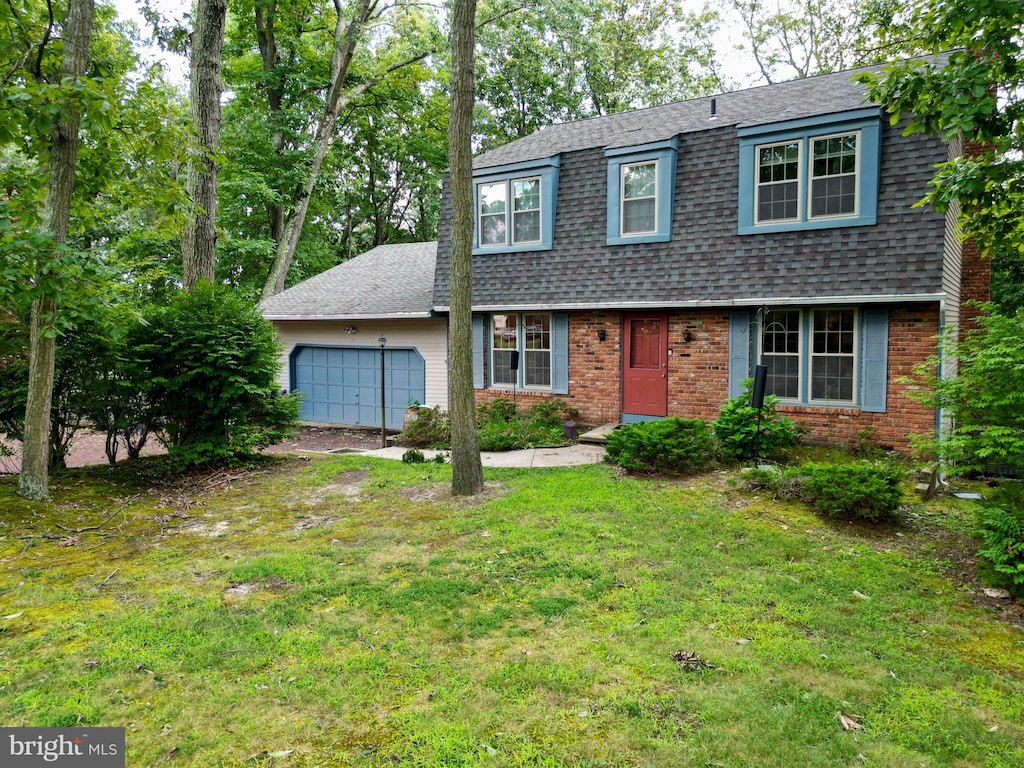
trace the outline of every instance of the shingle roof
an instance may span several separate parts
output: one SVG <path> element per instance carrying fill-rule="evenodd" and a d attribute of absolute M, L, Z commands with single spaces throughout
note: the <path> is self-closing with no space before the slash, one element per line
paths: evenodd
<path fill-rule="evenodd" d="M 382 245 L 304 281 L 262 302 L 259 308 L 264 317 L 270 320 L 429 317 L 432 310 L 432 295 L 437 248 L 436 242 Z"/>
<path fill-rule="evenodd" d="M 516 253 L 497 249 L 473 256 L 473 307 L 480 311 L 523 308 L 626 308 L 826 300 L 932 300 L 942 292 L 945 218 L 927 207 L 913 207 L 926 193 L 936 164 L 948 160 L 948 146 L 936 136 L 902 136 L 903 123 L 894 126 L 882 119 L 877 225 L 742 235 L 738 234 L 739 160 L 738 129 L 863 109 L 865 89 L 846 72 L 716 96 L 717 119 L 710 122 L 710 98 L 550 127 L 481 156 L 474 165 L 481 169 L 560 155 L 553 244 L 550 250 Z M 607 148 L 639 146 L 679 135 L 671 240 L 665 243 L 607 244 Z M 441 204 L 434 308 L 446 311 L 450 298 L 449 271 L 451 204 L 447 183 Z"/>
<path fill-rule="evenodd" d="M 719 126 L 751 127 L 854 110 L 872 105 L 867 99 L 867 87 L 852 80 L 855 74 L 879 69 L 875 66 L 758 87 L 628 112 L 554 125 L 481 155 L 473 161 L 477 169 L 535 160 L 563 153 L 598 147 L 611 149 L 636 146 L 669 139 L 677 135 L 707 130 Z M 712 99 L 716 107 L 716 119 L 710 120 Z"/>

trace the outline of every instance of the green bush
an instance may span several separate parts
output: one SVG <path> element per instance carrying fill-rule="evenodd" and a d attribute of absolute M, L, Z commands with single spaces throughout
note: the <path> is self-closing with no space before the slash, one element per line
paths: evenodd
<path fill-rule="evenodd" d="M 862 461 L 846 464 L 823 464 L 809 463 L 784 471 L 772 486 L 782 496 L 795 496 L 806 502 L 817 512 L 828 517 L 876 522 L 893 518 L 902 502 L 901 484 L 905 473 L 900 465 L 892 461 Z"/>
<path fill-rule="evenodd" d="M 698 419 L 671 418 L 641 422 L 620 427 L 610 434 L 606 448 L 606 459 L 630 471 L 637 472 L 653 472 L 676 475 L 700 472 L 716 463 L 715 442 L 711 431 L 706 423 Z"/>
<path fill-rule="evenodd" d="M 1024 482 L 1006 482 L 999 486 L 989 499 L 990 505 L 980 510 L 978 516 L 978 534 L 983 541 L 978 554 L 992 569 L 994 585 L 1004 587 L 1017 596 L 1024 596 Z"/>
<path fill-rule="evenodd" d="M 563 435 L 564 422 L 567 416 L 575 412 L 561 399 L 540 402 L 523 411 L 513 402 L 506 398 L 498 398 L 490 402 L 481 404 L 477 409 L 478 439 L 480 449 L 486 451 L 501 451 L 544 446 L 558 446 L 568 444 Z"/>
<path fill-rule="evenodd" d="M 401 460 L 403 463 L 410 464 L 426 463 L 426 458 L 422 451 L 412 448 L 403 453 Z"/>
<path fill-rule="evenodd" d="M 805 428 L 775 411 L 779 399 L 773 396 L 766 396 L 759 424 L 757 409 L 751 405 L 751 390 L 754 379 L 746 379 L 744 383 L 745 389 L 743 393 L 726 401 L 722 406 L 719 417 L 712 424 L 723 458 L 738 460 L 752 459 L 755 455 L 765 458 L 774 458 L 780 450 L 797 443 Z"/>
<path fill-rule="evenodd" d="M 294 433 L 298 425 L 299 403 L 297 396 L 279 394 L 276 378 L 280 362 L 280 347 L 271 325 L 260 316 L 256 308 L 226 288 L 202 283 L 193 290 L 175 295 L 168 306 L 150 308 L 134 339 L 134 355 L 145 376 L 145 391 L 152 413 L 163 425 L 162 439 L 177 469 L 229 463 L 251 456 L 253 450 L 268 447 Z"/>
<path fill-rule="evenodd" d="M 441 448 L 450 446 L 450 424 L 448 414 L 436 406 L 432 408 L 421 407 L 417 408 L 417 418 L 409 423 L 403 431 L 395 437 L 395 444 L 413 447 L 430 448 Z"/>

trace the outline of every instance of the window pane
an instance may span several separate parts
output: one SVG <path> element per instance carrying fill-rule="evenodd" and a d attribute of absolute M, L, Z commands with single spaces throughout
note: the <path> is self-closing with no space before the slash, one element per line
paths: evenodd
<path fill-rule="evenodd" d="M 855 336 L 856 312 L 851 309 L 838 310 L 816 310 L 813 314 L 813 355 L 811 365 L 811 398 L 817 400 L 850 401 L 854 400 Z"/>
<path fill-rule="evenodd" d="M 525 367 L 524 376 L 525 386 L 532 387 L 547 387 L 551 385 L 550 351 L 532 351 L 528 350 L 525 354 Z"/>
<path fill-rule="evenodd" d="M 812 142 L 813 152 L 811 191 L 811 217 L 849 215 L 856 212 L 856 150 L 857 134 L 848 134 L 843 136 L 817 139 Z"/>
<path fill-rule="evenodd" d="M 527 180 L 518 180 L 513 183 L 514 195 L 514 211 L 531 211 L 540 209 L 540 179 L 529 179 Z"/>
<path fill-rule="evenodd" d="M 768 369 L 766 381 L 766 394 L 774 395 L 780 398 L 791 399 L 799 399 L 799 356 L 771 355 L 765 354 L 763 358 L 763 363 Z"/>
<path fill-rule="evenodd" d="M 517 371 L 510 368 L 512 357 L 512 351 L 506 350 L 495 350 L 493 356 L 493 363 L 492 380 L 495 385 L 500 385 L 515 386 L 517 383 Z"/>
<path fill-rule="evenodd" d="M 800 395 L 799 387 L 800 381 L 800 311 L 770 311 L 766 313 L 762 322 L 762 363 L 768 367 L 768 373 L 766 381 L 766 393 L 785 399 L 798 399 Z"/>
<path fill-rule="evenodd" d="M 481 245 L 506 244 L 506 186 L 503 182 L 496 184 L 482 184 L 478 186 L 478 207 L 480 219 L 479 229 Z"/>
<path fill-rule="evenodd" d="M 623 198 L 627 200 L 643 197 L 653 197 L 656 193 L 656 162 L 623 166 Z"/>
<path fill-rule="evenodd" d="M 814 357 L 812 364 L 811 398 L 818 400 L 849 401 L 853 400 L 853 374 L 854 362 L 852 357 Z"/>
<path fill-rule="evenodd" d="M 758 160 L 757 221 L 763 222 L 798 219 L 799 177 L 799 165 L 800 145 L 796 142 L 766 146 L 758 148 Z"/>
<path fill-rule="evenodd" d="M 622 231 L 627 234 L 651 232 L 655 231 L 656 225 L 656 205 L 654 199 L 641 199 L 639 200 L 624 200 L 623 205 L 623 212 Z"/>
<path fill-rule="evenodd" d="M 492 315 L 492 339 L 491 380 L 496 385 L 515 386 L 518 381 L 518 371 L 510 368 L 512 360 L 512 351 L 517 349 L 518 339 L 517 315 Z"/>
<path fill-rule="evenodd" d="M 539 242 L 541 238 L 541 232 L 540 211 L 529 211 L 531 212 L 514 213 L 514 222 L 513 243 L 520 243 Z"/>
<path fill-rule="evenodd" d="M 550 315 L 543 314 L 533 315 L 528 314 L 524 316 L 524 326 L 525 348 L 531 350 L 550 349 Z"/>

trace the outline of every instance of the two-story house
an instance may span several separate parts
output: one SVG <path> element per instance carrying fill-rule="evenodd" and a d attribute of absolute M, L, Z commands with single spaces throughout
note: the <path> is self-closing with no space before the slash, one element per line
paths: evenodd
<path fill-rule="evenodd" d="M 907 451 L 910 434 L 934 431 L 938 414 L 913 398 L 904 377 L 936 352 L 939 328 L 966 320 L 965 301 L 988 298 L 988 266 L 954 237 L 953 218 L 913 205 L 924 196 L 936 165 L 963 151 L 960 145 L 929 137 L 903 135 L 848 71 L 549 127 L 478 157 L 474 163 L 475 225 L 473 257 L 474 373 L 478 402 L 516 393 L 520 403 L 558 397 L 579 410 L 581 422 L 594 424 L 675 416 L 713 419 L 759 362 L 768 368 L 767 391 L 780 399 L 781 412 L 810 426 L 814 438 L 843 442 L 868 438 Z M 446 187 L 442 208 L 433 299 L 435 312 L 449 307 L 450 198 Z"/>

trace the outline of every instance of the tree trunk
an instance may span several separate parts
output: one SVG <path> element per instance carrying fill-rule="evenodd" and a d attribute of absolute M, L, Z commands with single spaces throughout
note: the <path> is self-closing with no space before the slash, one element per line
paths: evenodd
<path fill-rule="evenodd" d="M 222 90 L 220 73 L 227 0 L 198 0 L 190 66 L 190 112 L 193 134 L 197 143 L 189 154 L 186 184 L 186 190 L 192 207 L 182 240 L 183 284 L 189 291 L 203 278 L 213 283 L 215 262 L 218 162 L 214 155 L 218 148 L 221 122 L 220 102 Z"/>
<path fill-rule="evenodd" d="M 475 94 L 474 81 L 474 51 L 476 0 L 454 0 L 451 18 L 452 69 L 450 91 L 450 118 L 448 135 L 450 178 L 452 201 L 450 323 L 449 328 L 450 370 L 450 418 L 453 474 L 452 491 L 454 495 L 473 495 L 483 490 L 483 476 L 476 428 L 472 362 L 472 247 L 473 213 L 471 128 Z"/>
<path fill-rule="evenodd" d="M 34 300 L 31 308 L 29 380 L 18 494 L 28 499 L 41 500 L 48 498 L 50 416 L 54 375 L 56 302 L 53 296 Z M 67 112 L 55 122 L 51 135 L 49 172 L 42 224 L 57 246 L 66 243 L 73 194 L 80 116 L 78 107 L 69 101 Z M 81 78 L 86 71 L 94 12 L 94 0 L 70 0 L 63 37 L 65 45 L 61 73 L 67 78 Z M 37 284 L 45 282 L 43 274 L 39 274 Z"/>

